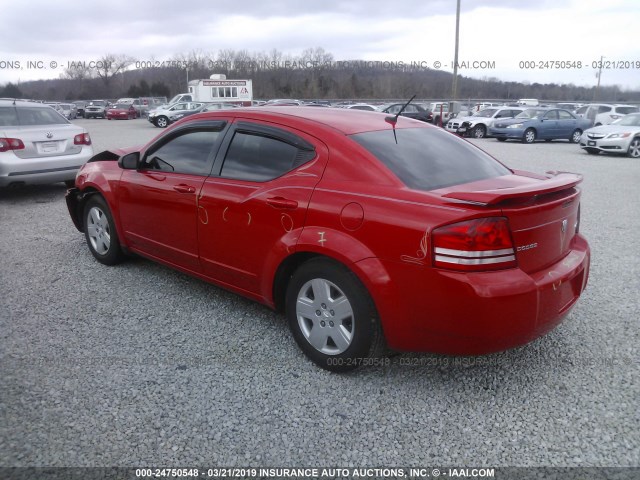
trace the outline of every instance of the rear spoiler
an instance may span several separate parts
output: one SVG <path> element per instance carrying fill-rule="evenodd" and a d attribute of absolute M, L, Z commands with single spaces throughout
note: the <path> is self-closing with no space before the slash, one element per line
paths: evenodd
<path fill-rule="evenodd" d="M 549 171 L 546 178 L 541 176 L 535 176 L 541 180 L 538 182 L 516 187 L 490 190 L 472 191 L 456 191 L 445 194 L 443 197 L 476 204 L 487 205 L 494 205 L 507 200 L 537 196 L 573 188 L 583 180 L 582 175 L 568 172 Z M 518 175 L 520 172 L 514 171 Z"/>

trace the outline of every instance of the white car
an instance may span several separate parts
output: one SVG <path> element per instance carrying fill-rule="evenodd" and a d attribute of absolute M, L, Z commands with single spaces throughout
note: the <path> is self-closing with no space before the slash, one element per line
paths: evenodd
<path fill-rule="evenodd" d="M 626 154 L 631 157 L 636 158 L 640 158 L 640 113 L 632 113 L 621 118 L 609 125 L 603 125 L 585 130 L 580 139 L 580 147 L 590 154 L 597 154 L 601 152 L 610 153 Z"/>
<path fill-rule="evenodd" d="M 631 105 L 609 104 L 593 104 L 583 106 L 576 111 L 576 114 L 592 121 L 594 126 L 607 125 L 621 118 L 625 115 L 632 113 L 636 113 L 640 111 L 639 107 Z"/>
<path fill-rule="evenodd" d="M 487 134 L 490 128 L 496 120 L 508 118 L 513 118 L 520 113 L 525 110 L 525 107 L 515 107 L 507 106 L 505 107 L 495 107 L 487 108 L 478 112 L 471 116 L 461 117 L 454 118 L 448 121 L 445 127 L 447 131 L 461 135 L 471 136 L 477 138 L 484 138 Z"/>
<path fill-rule="evenodd" d="M 80 167 L 94 155 L 88 130 L 70 122 L 48 105 L 33 102 L 0 100 L 0 187 L 15 186 L 29 184 L 42 184 L 64 182 L 69 186 L 73 186 L 76 174 Z"/>
<path fill-rule="evenodd" d="M 172 123 L 185 116 L 202 107 L 205 104 L 202 102 L 180 102 L 169 106 L 166 108 L 158 108 L 148 113 L 148 121 L 160 128 L 165 128 Z"/>
<path fill-rule="evenodd" d="M 359 103 L 355 103 L 357 104 L 346 105 L 342 108 L 348 109 L 352 109 L 368 111 L 378 111 L 378 109 L 376 106 L 369 104 Z"/>

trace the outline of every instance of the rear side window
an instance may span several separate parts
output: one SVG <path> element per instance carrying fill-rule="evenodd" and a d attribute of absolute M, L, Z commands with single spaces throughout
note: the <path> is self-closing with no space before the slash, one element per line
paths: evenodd
<path fill-rule="evenodd" d="M 18 126 L 18 118 L 16 108 L 12 107 L 0 107 L 0 126 Z"/>
<path fill-rule="evenodd" d="M 616 108 L 616 112 L 622 114 L 626 114 L 638 112 L 638 107 L 630 106 L 628 107 L 618 107 Z"/>
<path fill-rule="evenodd" d="M 420 190 L 432 190 L 510 174 L 511 171 L 494 159 L 469 143 L 439 129 L 409 128 L 405 129 L 396 129 L 397 144 L 392 130 L 368 132 L 352 135 L 351 138 L 368 150 L 381 161 L 404 183 L 410 188 Z"/>
<path fill-rule="evenodd" d="M 223 164 L 221 173 L 222 177 L 249 181 L 262 182 L 271 180 L 281 176 L 315 157 L 314 151 L 300 149 L 284 141 L 264 135 L 237 131 L 234 136 L 229 147 Z"/>

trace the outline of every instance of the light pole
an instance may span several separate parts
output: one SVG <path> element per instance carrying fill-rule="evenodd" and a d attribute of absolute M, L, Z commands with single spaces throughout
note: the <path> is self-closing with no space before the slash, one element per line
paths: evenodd
<path fill-rule="evenodd" d="M 460 4 L 461 0 L 457 0 L 456 19 L 455 43 L 454 64 L 453 76 L 452 85 L 452 101 L 456 100 L 457 96 L 457 75 L 458 59 L 459 37 L 459 31 L 460 9 Z"/>
<path fill-rule="evenodd" d="M 597 79 L 597 83 L 596 88 L 594 92 L 594 95 L 593 100 L 596 101 L 598 96 L 601 81 L 601 77 L 603 61 L 603 57 L 602 55 L 600 61 L 599 66 L 599 70 L 597 74 L 596 73 Z"/>

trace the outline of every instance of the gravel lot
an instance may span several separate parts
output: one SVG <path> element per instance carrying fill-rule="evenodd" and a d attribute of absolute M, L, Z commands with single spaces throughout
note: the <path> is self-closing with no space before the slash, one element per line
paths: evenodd
<path fill-rule="evenodd" d="M 393 358 L 390 367 L 366 368 L 347 375 L 330 374 L 313 366 L 296 347 L 283 318 L 258 304 L 140 258 L 110 269 L 97 263 L 67 216 L 63 184 L 0 192 L 0 293 L 0 466 L 466 466 L 638 466 L 640 457 L 640 387 L 639 360 L 640 222 L 640 161 L 621 157 L 589 156 L 565 141 L 527 145 L 486 139 L 474 141 L 510 167 L 535 171 L 562 170 L 584 173 L 581 229 L 592 244 L 593 255 L 590 285 L 568 319 L 552 333 L 528 346 L 488 357 L 468 358 L 405 354 Z M 97 152 L 105 148 L 143 143 L 162 131 L 145 121 L 76 120 L 90 129 Z"/>

